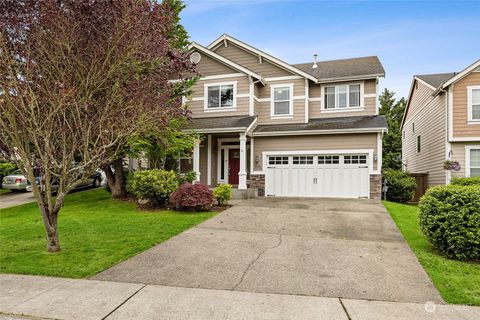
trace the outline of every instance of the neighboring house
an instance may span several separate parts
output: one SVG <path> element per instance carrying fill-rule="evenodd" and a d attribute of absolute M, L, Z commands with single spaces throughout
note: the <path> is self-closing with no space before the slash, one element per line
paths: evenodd
<path fill-rule="evenodd" d="M 198 173 L 198 180 L 210 186 L 228 182 L 241 190 L 251 189 L 258 190 L 258 195 L 273 196 L 379 198 L 381 190 L 382 134 L 387 128 L 385 118 L 378 115 L 378 79 L 386 74 L 377 56 L 342 60 L 289 64 L 260 50 L 227 35 L 223 35 L 207 47 L 194 43 L 191 48 L 191 60 L 196 63 L 201 77 L 193 89 L 193 93 L 185 101 L 192 113 L 193 120 L 190 128 L 202 135 L 202 140 L 195 145 L 192 159 L 182 159 L 180 166 L 184 171 L 191 168 Z"/>
<path fill-rule="evenodd" d="M 459 177 L 480 176 L 480 59 L 459 73 L 446 73 L 414 76 L 412 83 L 402 124 L 402 158 L 404 170 L 414 173 L 429 173 L 429 185 L 444 185 L 449 183 L 452 177 Z M 445 160 L 458 161 L 461 167 L 459 171 L 444 170 L 444 164 Z"/>

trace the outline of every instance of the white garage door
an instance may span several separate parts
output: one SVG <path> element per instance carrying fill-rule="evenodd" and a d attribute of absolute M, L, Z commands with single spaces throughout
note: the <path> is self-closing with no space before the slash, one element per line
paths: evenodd
<path fill-rule="evenodd" d="M 266 180 L 266 196 L 313 197 L 339 197 L 350 198 L 369 197 L 369 163 L 367 154 L 358 154 L 326 155 L 321 154 L 317 155 L 276 155 L 267 157 Z"/>

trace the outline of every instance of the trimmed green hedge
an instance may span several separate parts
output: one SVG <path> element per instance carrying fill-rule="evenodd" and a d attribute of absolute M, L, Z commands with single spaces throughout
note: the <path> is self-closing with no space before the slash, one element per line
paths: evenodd
<path fill-rule="evenodd" d="M 454 178 L 451 180 L 451 184 L 453 185 L 470 186 L 475 185 L 480 186 L 480 177 L 469 177 L 467 178 Z"/>
<path fill-rule="evenodd" d="M 386 199 L 390 201 L 404 203 L 409 201 L 414 196 L 416 187 L 416 181 L 414 177 L 411 177 L 409 173 L 398 170 L 387 170 L 383 172 L 383 177 L 387 182 L 387 186 Z"/>
<path fill-rule="evenodd" d="M 178 183 L 176 175 L 174 171 L 170 171 L 155 169 L 147 170 L 136 171 L 130 174 L 128 178 L 126 187 L 128 192 L 133 195 L 138 199 L 147 199 L 156 204 L 165 204 L 169 198 L 170 194 L 176 190 L 178 186 Z"/>
<path fill-rule="evenodd" d="M 461 260 L 480 260 L 480 186 L 466 186 L 451 185 L 447 186 L 439 186 L 430 188 L 421 199 L 419 206 L 419 217 L 420 227 L 427 240 L 442 253 L 449 257 Z"/>

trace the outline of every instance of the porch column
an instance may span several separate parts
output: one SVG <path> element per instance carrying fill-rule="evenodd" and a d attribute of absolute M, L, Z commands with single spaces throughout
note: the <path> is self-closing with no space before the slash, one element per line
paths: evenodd
<path fill-rule="evenodd" d="M 246 151 L 246 134 L 244 133 L 240 133 L 240 138 L 239 136 L 240 144 L 240 163 L 239 180 L 238 189 L 247 189 L 246 178 L 247 178 L 246 167 L 247 156 Z"/>
<path fill-rule="evenodd" d="M 201 181 L 200 180 L 200 171 L 199 167 L 200 149 L 200 141 L 199 139 L 195 139 L 193 147 L 193 171 L 196 173 L 196 177 L 195 182 Z"/>

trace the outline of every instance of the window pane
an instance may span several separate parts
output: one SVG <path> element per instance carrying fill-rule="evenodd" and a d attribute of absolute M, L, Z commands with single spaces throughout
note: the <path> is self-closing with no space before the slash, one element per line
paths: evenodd
<path fill-rule="evenodd" d="M 335 108 L 335 87 L 326 87 L 325 90 L 325 107 L 326 109 L 330 109 Z"/>
<path fill-rule="evenodd" d="M 478 105 L 476 104 L 480 105 L 480 89 L 473 89 L 472 92 L 472 104 L 474 105 Z"/>
<path fill-rule="evenodd" d="M 275 88 L 274 91 L 274 99 L 275 101 L 284 100 L 289 100 L 290 98 L 290 88 L 288 87 L 283 87 L 279 88 Z"/>
<path fill-rule="evenodd" d="M 338 86 L 337 89 L 338 94 L 337 97 L 337 104 L 338 108 L 346 108 L 347 106 L 347 86 Z"/>
<path fill-rule="evenodd" d="M 475 120 L 480 120 L 480 104 L 476 105 L 473 105 L 472 108 L 472 119 Z"/>
<path fill-rule="evenodd" d="M 473 177 L 480 176 L 480 168 L 471 168 L 470 172 L 470 176 Z"/>
<path fill-rule="evenodd" d="M 212 86 L 208 87 L 208 108 L 218 108 L 219 106 L 219 93 L 220 89 L 219 86 Z"/>
<path fill-rule="evenodd" d="M 284 115 L 289 114 L 289 101 L 284 101 L 286 102 L 275 102 L 274 105 L 274 114 L 277 115 Z"/>
<path fill-rule="evenodd" d="M 352 107 L 359 107 L 360 105 L 360 85 L 350 85 L 349 88 L 349 106 Z"/>
<path fill-rule="evenodd" d="M 223 85 L 221 88 L 221 107 L 232 107 L 233 105 L 233 85 Z"/>
<path fill-rule="evenodd" d="M 470 166 L 473 167 L 479 167 L 480 169 L 480 149 L 471 149 L 470 152 Z"/>

